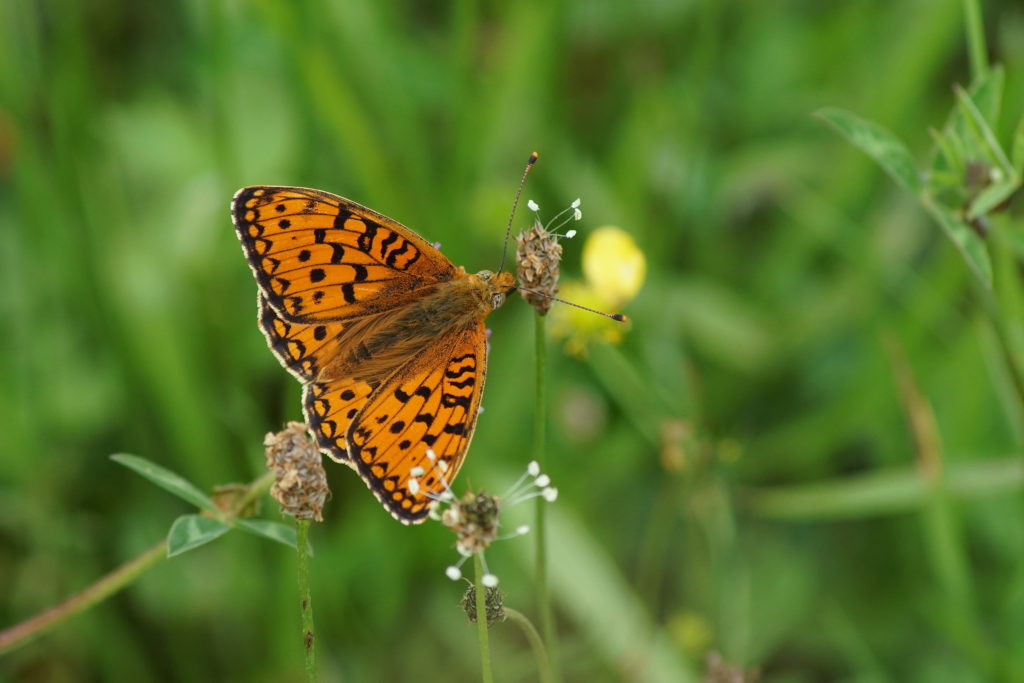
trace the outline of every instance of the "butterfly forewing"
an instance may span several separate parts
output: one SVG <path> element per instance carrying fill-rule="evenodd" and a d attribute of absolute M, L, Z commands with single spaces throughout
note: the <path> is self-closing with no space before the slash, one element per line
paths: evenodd
<path fill-rule="evenodd" d="M 486 359 L 486 337 L 484 322 L 480 320 L 467 327 L 453 329 L 378 387 L 349 427 L 349 452 L 359 472 L 384 506 L 403 523 L 415 523 L 426 517 L 431 499 L 445 490 L 445 483 L 453 480 L 461 465 L 475 426 L 484 384 Z M 414 468 L 423 468 L 416 491 L 410 490 L 409 481 Z M 435 454 L 436 462 L 427 457 L 428 448 Z"/>
<path fill-rule="evenodd" d="M 281 363 L 291 374 L 301 381 L 306 382 L 313 381 L 329 360 L 336 356 L 340 343 L 339 339 L 345 330 L 345 325 L 341 323 L 302 324 L 286 322 L 269 303 L 261 292 L 258 296 L 258 322 L 270 348 Z"/>
<path fill-rule="evenodd" d="M 261 290 L 269 303 L 286 321 L 304 323 L 337 321 L 391 309 L 415 300 L 418 289 L 453 278 L 457 270 L 439 251 L 409 229 L 357 203 L 329 193 L 305 188 L 257 186 L 240 189 L 232 202 L 232 213 L 238 235 Z"/>

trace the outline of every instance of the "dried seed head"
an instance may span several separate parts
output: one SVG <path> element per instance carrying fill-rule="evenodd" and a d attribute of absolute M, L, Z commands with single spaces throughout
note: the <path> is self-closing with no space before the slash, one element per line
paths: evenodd
<path fill-rule="evenodd" d="M 456 547 L 464 557 L 484 550 L 496 538 L 499 522 L 499 507 L 497 499 L 482 492 L 475 494 L 468 492 L 465 496 L 454 502 L 442 513 L 441 520 L 443 524 L 453 530 L 457 536 Z"/>
<path fill-rule="evenodd" d="M 264 440 L 268 468 L 275 473 L 275 481 L 270 494 L 282 505 L 282 512 L 300 519 L 311 519 L 322 521 L 321 511 L 329 491 L 319 449 L 308 433 L 306 423 L 289 422 L 284 430 L 276 434 L 268 433 Z"/>
<path fill-rule="evenodd" d="M 499 588 L 485 586 L 485 608 L 488 629 L 495 623 L 506 619 L 506 614 L 503 607 L 504 594 Z M 476 623 L 477 619 L 476 602 L 476 586 L 470 583 L 460 602 L 460 606 L 466 613 L 471 622 Z"/>
<path fill-rule="evenodd" d="M 540 296 L 531 292 L 521 291 L 522 297 L 542 315 L 546 314 L 552 303 L 548 297 L 556 295 L 558 289 L 559 265 L 562 254 L 562 248 L 558 241 L 558 236 L 546 230 L 538 219 L 533 226 L 516 237 L 517 247 L 516 254 L 518 282 L 526 289 L 533 290 L 547 296 Z"/>
<path fill-rule="evenodd" d="M 249 486 L 235 483 L 215 487 L 210 497 L 216 508 L 222 512 L 232 514 L 238 517 L 249 517 L 258 515 L 260 511 L 260 498 L 255 498 L 240 509 L 235 510 L 237 503 L 249 492 Z"/>

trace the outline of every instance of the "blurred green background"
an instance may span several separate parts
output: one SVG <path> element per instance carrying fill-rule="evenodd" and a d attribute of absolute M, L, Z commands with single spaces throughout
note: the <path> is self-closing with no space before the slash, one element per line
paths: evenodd
<path fill-rule="evenodd" d="M 552 583 L 565 677 L 569 681 L 701 680 L 710 651 L 771 681 L 1024 681 L 1024 512 L 1021 423 L 991 325 L 972 302 L 970 275 L 959 255 L 909 196 L 811 112 L 835 104 L 880 122 L 902 137 L 921 162 L 953 103 L 952 84 L 970 81 L 960 0 L 737 1 L 395 2 L 6 2 L 0 9 L 0 628 L 22 620 L 81 588 L 157 541 L 188 506 L 107 459 L 115 451 L 142 455 L 208 488 L 261 474 L 263 434 L 300 415 L 300 387 L 272 358 L 255 324 L 255 286 L 231 227 L 227 206 L 235 189 L 250 184 L 306 185 L 348 196 L 414 228 L 470 270 L 495 267 L 514 186 L 530 150 L 542 155 L 525 192 L 546 210 L 583 198 L 580 238 L 565 243 L 564 278 L 579 277 L 581 240 L 602 224 L 632 233 L 648 260 L 646 286 L 629 306 L 632 328 L 620 345 L 593 344 L 582 360 L 549 346 L 548 468 L 562 495 L 551 510 Z M 127 590 L 0 660 L 0 676 L 19 681 L 302 681 L 293 552 L 251 536 L 233 532 L 211 545 L 158 565 Z M 463 587 L 444 578 L 454 538 L 438 524 L 407 528 L 393 521 L 348 468 L 328 466 L 333 497 L 312 537 L 318 651 L 324 681 L 462 681 L 478 677 L 477 635 L 457 606 Z M 458 484 L 502 491 L 529 460 L 533 397 L 532 311 L 516 298 L 487 320 L 493 331 L 486 409 Z M 1009 115 L 1024 110 L 1024 6 L 1010 0 L 983 3 L 990 54 L 1007 66 Z M 913 383 L 934 409 L 949 491 L 929 495 L 903 405 Z M 536 618 L 529 538 L 500 543 L 487 554 L 511 605 Z M 491 629 L 498 681 L 536 680 L 530 649 L 515 626 Z M 529 521 L 531 505 L 506 516 L 509 526 Z"/>

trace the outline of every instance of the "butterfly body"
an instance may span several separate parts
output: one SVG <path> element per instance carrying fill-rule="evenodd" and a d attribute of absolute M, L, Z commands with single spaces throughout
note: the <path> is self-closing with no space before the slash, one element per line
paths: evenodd
<path fill-rule="evenodd" d="M 304 411 L 309 425 L 324 453 L 355 468 L 385 507 L 404 524 L 424 520 L 431 495 L 439 494 L 458 471 L 474 430 L 486 372 L 486 331 L 482 320 L 516 287 L 511 273 L 466 273 L 413 231 L 380 214 L 334 194 L 304 188 L 257 186 L 240 189 L 231 205 L 238 237 L 259 285 L 258 320 L 269 346 L 284 366 L 304 384 Z"/>
<path fill-rule="evenodd" d="M 515 284 L 510 273 L 499 273 L 496 277 L 487 270 L 476 274 L 458 273 L 454 279 L 438 286 L 405 308 L 356 322 L 339 337 L 339 349 L 335 360 L 320 371 L 316 381 L 324 382 L 347 376 L 359 379 L 372 385 L 381 382 L 396 368 L 405 364 L 429 345 L 457 329 L 470 327 L 501 304 L 505 295 Z"/>

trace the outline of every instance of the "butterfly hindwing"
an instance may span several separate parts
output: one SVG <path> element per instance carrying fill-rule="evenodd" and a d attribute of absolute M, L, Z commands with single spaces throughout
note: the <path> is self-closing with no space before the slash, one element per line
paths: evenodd
<path fill-rule="evenodd" d="M 452 279 L 457 271 L 447 258 L 420 236 L 395 221 L 347 199 L 322 191 L 294 187 L 254 186 L 238 190 L 231 205 L 236 230 L 248 260 L 267 302 L 287 321 L 306 324 L 344 320 L 395 308 L 415 299 L 420 288 Z"/>
<path fill-rule="evenodd" d="M 349 444 L 347 440 L 350 424 L 366 403 L 373 389 L 367 384 L 350 379 L 341 379 L 324 383 L 311 382 L 305 385 L 303 395 L 303 407 L 307 424 L 317 440 L 319 447 L 333 459 L 351 465 Z"/>
<path fill-rule="evenodd" d="M 431 499 L 428 494 L 437 495 L 444 491 L 444 481 L 451 482 L 459 470 L 474 430 L 484 384 L 486 364 L 486 336 L 484 322 L 480 319 L 465 327 L 453 329 L 378 387 L 349 427 L 348 449 L 355 466 L 369 487 L 395 518 L 406 524 L 422 522 L 427 516 Z M 409 482 L 412 470 L 418 467 L 424 471 L 417 478 L 417 491 L 410 490 Z M 436 463 L 427 458 L 428 448 L 435 454 Z"/>

